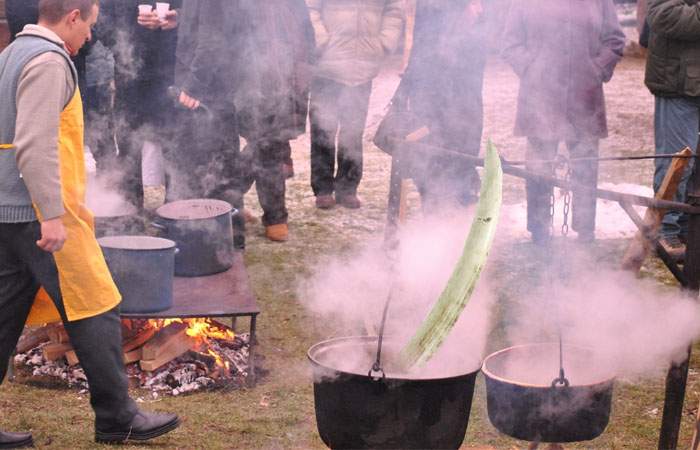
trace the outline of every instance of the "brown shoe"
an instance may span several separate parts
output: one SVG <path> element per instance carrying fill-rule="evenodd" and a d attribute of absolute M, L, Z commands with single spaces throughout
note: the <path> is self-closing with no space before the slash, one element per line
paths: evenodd
<path fill-rule="evenodd" d="M 679 263 L 683 263 L 684 261 L 686 249 L 686 245 L 681 242 L 678 236 L 673 235 L 671 236 L 666 236 L 659 239 L 659 245 L 667 252 L 674 262 Z"/>
<path fill-rule="evenodd" d="M 269 240 L 277 242 L 284 242 L 288 240 L 288 224 L 276 224 L 267 226 L 266 225 L 265 231 L 265 235 Z"/>
<path fill-rule="evenodd" d="M 336 202 L 332 195 L 318 195 L 316 198 L 316 207 L 320 209 L 332 209 L 336 204 Z"/>
<path fill-rule="evenodd" d="M 336 201 L 339 205 L 349 209 L 359 209 L 361 206 L 361 202 L 356 195 L 347 195 L 345 196 L 337 196 Z"/>

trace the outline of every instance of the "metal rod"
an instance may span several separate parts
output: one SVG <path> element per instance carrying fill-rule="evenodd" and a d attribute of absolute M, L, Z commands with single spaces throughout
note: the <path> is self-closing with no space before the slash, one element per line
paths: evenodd
<path fill-rule="evenodd" d="M 663 200 L 631 194 L 621 193 L 604 189 L 594 188 L 573 182 L 569 182 L 554 177 L 537 174 L 521 168 L 515 167 L 504 161 L 503 172 L 511 176 L 544 183 L 567 190 L 588 191 L 592 192 L 599 198 L 619 202 L 628 200 L 631 204 L 660 209 L 673 210 L 695 215 L 700 213 L 700 207 L 678 202 Z M 417 143 L 404 143 L 403 148 L 395 150 L 395 158 L 397 151 L 401 153 L 414 151 L 432 154 L 440 152 L 469 161 L 476 166 L 483 167 L 484 162 L 483 158 L 479 158 L 453 151 Z"/>
<path fill-rule="evenodd" d="M 401 159 L 401 154 L 393 154 L 392 159 L 389 193 L 387 212 L 387 225 L 385 231 L 385 247 L 390 250 L 396 248 L 398 237 L 397 237 L 400 213 L 401 191 L 401 186 L 402 178 L 400 169 Z"/>

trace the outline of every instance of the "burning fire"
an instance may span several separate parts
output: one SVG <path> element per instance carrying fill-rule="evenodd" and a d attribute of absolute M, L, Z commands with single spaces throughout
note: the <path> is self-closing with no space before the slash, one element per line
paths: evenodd
<path fill-rule="evenodd" d="M 186 334 L 196 340 L 198 348 L 202 349 L 206 349 L 206 354 L 214 358 L 217 366 L 224 368 L 228 371 L 230 368 L 230 362 L 226 360 L 216 351 L 212 347 L 213 339 L 229 341 L 233 341 L 235 337 L 235 333 L 231 330 L 209 319 L 198 318 L 196 319 L 179 319 L 149 320 L 149 324 L 157 330 L 164 328 L 173 323 L 183 323 L 187 325 Z"/>

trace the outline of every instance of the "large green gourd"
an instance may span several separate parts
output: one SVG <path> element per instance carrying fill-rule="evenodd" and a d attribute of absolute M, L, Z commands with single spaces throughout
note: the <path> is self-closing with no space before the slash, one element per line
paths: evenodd
<path fill-rule="evenodd" d="M 476 213 L 462 255 L 447 284 L 431 311 L 408 344 L 401 351 L 399 361 L 405 370 L 417 364 L 424 364 L 436 353 L 457 321 L 473 292 L 487 258 L 497 226 L 502 200 L 502 182 L 503 174 L 499 156 L 493 144 L 488 142 L 485 161 L 485 172 Z"/>

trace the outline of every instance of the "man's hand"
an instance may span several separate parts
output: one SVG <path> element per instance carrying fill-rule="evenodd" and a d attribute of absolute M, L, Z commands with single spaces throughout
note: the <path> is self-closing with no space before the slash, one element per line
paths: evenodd
<path fill-rule="evenodd" d="M 171 30 L 177 28 L 178 24 L 178 10 L 169 10 L 166 14 L 164 21 L 161 21 L 161 26 L 162 30 Z"/>
<path fill-rule="evenodd" d="M 64 226 L 60 217 L 44 221 L 41 224 L 41 239 L 35 243 L 38 247 L 47 252 L 53 253 L 61 250 L 67 238 L 67 235 Z"/>
<path fill-rule="evenodd" d="M 162 24 L 155 10 L 148 13 L 139 13 L 137 20 L 138 24 L 150 30 L 156 30 L 160 28 Z"/>
<path fill-rule="evenodd" d="M 196 99 L 191 97 L 183 91 L 182 90 L 179 97 L 179 101 L 182 105 L 191 110 L 197 109 L 200 105 L 200 101 Z"/>

